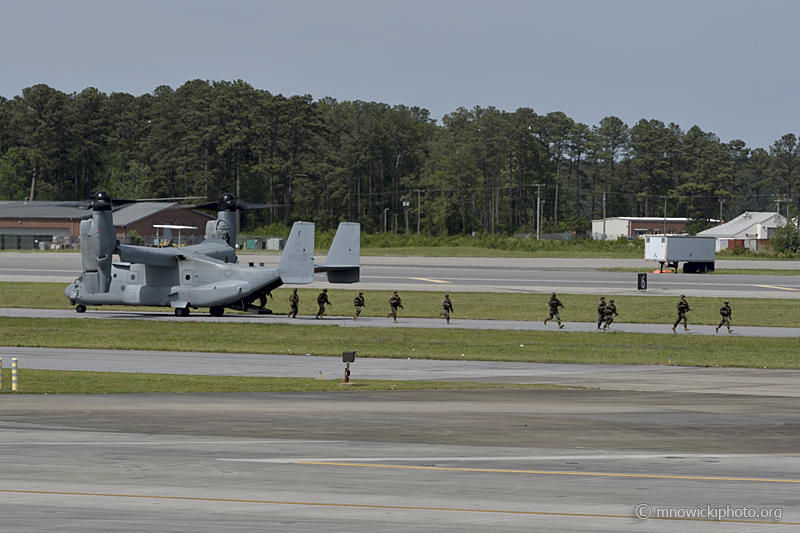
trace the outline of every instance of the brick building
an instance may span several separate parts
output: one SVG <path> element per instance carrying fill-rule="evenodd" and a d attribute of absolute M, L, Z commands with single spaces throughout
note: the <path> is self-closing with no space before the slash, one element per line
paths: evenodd
<path fill-rule="evenodd" d="M 0 249 L 21 249 L 79 248 L 80 220 L 92 218 L 92 211 L 66 206 L 59 202 L 30 202 L 13 201 L 0 203 Z M 182 230 L 182 242 L 186 243 L 199 242 L 204 238 L 206 222 L 217 217 L 199 211 L 169 209 L 177 203 L 147 202 L 124 205 L 113 212 L 113 219 L 119 241 L 125 243 L 128 232 L 135 230 L 150 245 L 157 235 L 154 225 L 171 225 L 194 226 L 197 230 Z M 158 231 L 158 237 L 177 240 L 177 235 L 172 235 L 175 230 L 166 229 Z"/>

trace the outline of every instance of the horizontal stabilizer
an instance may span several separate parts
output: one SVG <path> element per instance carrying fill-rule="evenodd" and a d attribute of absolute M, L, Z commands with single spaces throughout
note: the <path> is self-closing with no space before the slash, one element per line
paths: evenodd
<path fill-rule="evenodd" d="M 284 284 L 308 284 L 314 282 L 314 223 L 296 222 L 295 221 L 278 265 L 278 272 Z"/>

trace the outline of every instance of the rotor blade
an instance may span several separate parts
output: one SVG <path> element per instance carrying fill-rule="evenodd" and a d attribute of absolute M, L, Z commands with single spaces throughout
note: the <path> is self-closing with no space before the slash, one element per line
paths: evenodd
<path fill-rule="evenodd" d="M 84 201 L 67 202 L 59 203 L 55 204 L 56 207 L 68 207 L 86 210 L 91 208 L 91 200 L 82 200 Z"/>
<path fill-rule="evenodd" d="M 285 207 L 285 204 L 257 204 L 246 202 L 239 202 L 236 209 L 243 210 L 253 210 L 269 208 L 274 207 Z"/>

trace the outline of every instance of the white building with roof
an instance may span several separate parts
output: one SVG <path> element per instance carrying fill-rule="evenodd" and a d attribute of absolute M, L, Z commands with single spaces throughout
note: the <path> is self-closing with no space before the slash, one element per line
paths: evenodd
<path fill-rule="evenodd" d="M 634 238 L 646 235 L 657 235 L 661 234 L 674 235 L 684 234 L 686 226 L 690 219 L 686 218 L 662 217 L 611 217 L 609 218 L 592 220 L 592 232 L 594 240 L 615 240 L 620 237 Z"/>
<path fill-rule="evenodd" d="M 757 252 L 768 243 L 777 227 L 786 223 L 786 218 L 776 212 L 745 212 L 727 223 L 699 232 L 698 236 L 716 237 L 716 251 L 743 247 Z"/>

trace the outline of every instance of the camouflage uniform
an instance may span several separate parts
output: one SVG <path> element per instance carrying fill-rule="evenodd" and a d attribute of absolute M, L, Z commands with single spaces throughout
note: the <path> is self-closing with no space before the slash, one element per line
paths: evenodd
<path fill-rule="evenodd" d="M 678 317 L 674 324 L 672 328 L 673 332 L 676 332 L 676 327 L 682 320 L 684 324 L 684 330 L 689 332 L 688 325 L 688 321 L 686 313 L 690 310 L 688 302 L 686 302 L 684 295 L 681 295 L 681 298 L 677 305 Z"/>
<path fill-rule="evenodd" d="M 606 317 L 605 310 L 607 305 L 604 297 L 601 297 L 599 302 L 597 305 L 597 329 L 599 330 Z"/>
<path fill-rule="evenodd" d="M 720 324 L 717 326 L 715 331 L 718 332 L 720 328 L 724 325 L 726 326 L 729 333 L 732 333 L 731 324 L 731 320 L 732 310 L 730 306 L 728 301 L 725 301 L 719 312 L 722 318 Z"/>
<path fill-rule="evenodd" d="M 358 295 L 354 298 L 354 302 L 355 310 L 354 320 L 357 320 L 357 318 L 361 313 L 363 307 L 365 307 L 365 300 L 363 296 L 363 292 L 359 292 Z"/>
<path fill-rule="evenodd" d="M 323 292 L 318 295 L 317 301 L 319 308 L 318 312 L 315 319 L 320 319 L 324 315 L 325 309 L 325 305 L 332 305 L 328 299 L 327 293 L 327 289 L 323 289 Z"/>
<path fill-rule="evenodd" d="M 299 296 L 295 288 L 289 298 L 289 302 L 291 307 L 291 311 L 286 316 L 289 317 L 296 318 L 298 311 L 299 300 Z"/>
<path fill-rule="evenodd" d="M 394 322 L 397 322 L 397 311 L 398 307 L 403 308 L 401 299 L 398 295 L 396 290 L 389 300 L 390 308 L 390 312 L 387 318 L 390 317 L 394 319 Z"/>
<path fill-rule="evenodd" d="M 605 306 L 604 311 L 604 318 L 605 324 L 603 327 L 604 330 L 610 328 L 615 316 L 618 316 L 614 302 L 614 299 L 611 299 L 609 303 Z"/>
<path fill-rule="evenodd" d="M 442 310 L 441 316 L 445 316 L 444 317 L 449 325 L 450 322 L 450 312 L 453 312 L 452 304 L 448 294 L 446 294 L 442 302 L 443 312 Z"/>
<path fill-rule="evenodd" d="M 259 292 L 260 304 L 259 309 L 264 310 L 267 302 L 267 297 L 272 298 L 273 298 L 271 292 L 266 289 L 261 289 Z"/>
<path fill-rule="evenodd" d="M 558 299 L 555 292 L 551 295 L 548 303 L 550 311 L 549 317 L 544 320 L 544 324 L 546 324 L 548 320 L 552 320 L 555 316 L 559 326 L 559 329 L 563 328 L 563 324 L 561 322 L 558 307 L 564 307 L 562 303 Z"/>

